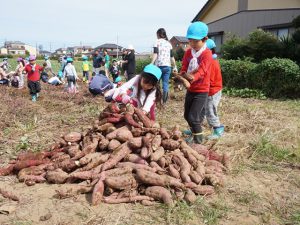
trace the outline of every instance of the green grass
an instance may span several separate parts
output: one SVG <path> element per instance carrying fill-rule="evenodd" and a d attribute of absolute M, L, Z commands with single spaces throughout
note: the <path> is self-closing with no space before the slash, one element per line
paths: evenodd
<path fill-rule="evenodd" d="M 272 139 L 267 135 L 262 135 L 260 139 L 255 143 L 251 144 L 253 151 L 252 157 L 250 157 L 256 161 L 260 161 L 263 159 L 267 159 L 268 161 L 281 162 L 299 163 L 300 161 L 300 148 L 292 150 L 288 148 L 280 147 L 272 143 L 270 139 Z"/>

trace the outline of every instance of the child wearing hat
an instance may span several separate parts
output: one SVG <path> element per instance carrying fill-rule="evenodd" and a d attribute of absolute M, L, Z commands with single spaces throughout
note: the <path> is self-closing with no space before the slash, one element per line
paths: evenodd
<path fill-rule="evenodd" d="M 193 22 L 188 28 L 186 37 L 188 38 L 190 47 L 192 47 L 185 52 L 182 62 L 182 68 L 180 74 L 189 80 L 190 84 L 187 90 L 185 98 L 184 109 L 184 117 L 188 124 L 191 130 L 192 134 L 186 141 L 190 143 L 195 143 L 200 144 L 203 140 L 202 128 L 201 126 L 204 118 L 205 112 L 205 106 L 208 96 L 210 84 L 210 75 L 211 65 L 213 60 L 211 51 L 207 48 L 206 43 L 208 32 L 208 28 L 206 24 L 202 22 Z"/>
<path fill-rule="evenodd" d="M 213 128 L 213 130 L 212 134 L 208 136 L 208 139 L 216 139 L 222 136 L 224 132 L 224 125 L 221 124 L 217 112 L 217 108 L 222 96 L 222 77 L 220 65 L 216 55 L 215 50 L 216 46 L 214 41 L 212 39 L 208 39 L 206 42 L 207 48 L 211 50 L 213 55 L 213 60 L 211 65 L 210 82 L 210 86 L 209 90 L 208 99 L 205 108 L 205 113 L 207 120 L 208 124 Z"/>
<path fill-rule="evenodd" d="M 118 76 L 119 78 L 120 72 L 120 70 L 116 60 L 114 59 L 109 71 L 112 76 L 114 84 L 116 79 Z"/>
<path fill-rule="evenodd" d="M 77 92 L 76 87 L 76 80 L 78 80 L 78 78 L 75 67 L 74 66 L 72 63 L 73 63 L 73 59 L 70 57 L 67 58 L 67 63 L 64 70 L 63 74 L 64 75 L 62 76 L 67 78 L 68 86 L 68 92 L 71 93 L 75 93 Z"/>
<path fill-rule="evenodd" d="M 35 102 L 39 96 L 39 92 L 41 91 L 40 78 L 40 71 L 41 73 L 44 69 L 44 67 L 42 67 L 36 63 L 36 57 L 33 55 L 32 54 L 29 58 L 29 64 L 26 65 L 24 71 L 26 72 L 27 76 L 28 83 L 28 87 L 30 91 L 30 94 L 32 98 L 32 101 Z"/>
<path fill-rule="evenodd" d="M 20 89 L 23 88 L 24 84 L 24 77 L 23 72 L 25 67 L 25 63 L 23 58 L 19 57 L 17 60 L 17 64 L 18 63 L 16 67 L 15 72 L 12 77 L 11 80 L 11 86 L 15 87 Z"/>
<path fill-rule="evenodd" d="M 121 87 L 113 89 L 109 91 L 104 95 L 107 99 L 111 98 L 112 100 L 126 104 L 130 103 L 131 104 L 142 109 L 150 118 L 151 120 L 155 120 L 155 108 L 156 104 L 161 105 L 161 93 L 159 83 L 162 73 L 160 69 L 156 65 L 150 64 L 145 67 L 140 75 L 135 76 L 127 82 L 122 85 Z"/>
<path fill-rule="evenodd" d="M 83 56 L 82 58 L 83 60 L 82 64 L 83 76 L 83 82 L 87 82 L 87 84 L 90 80 L 89 77 L 90 63 L 88 62 L 88 58 L 87 56 Z"/>

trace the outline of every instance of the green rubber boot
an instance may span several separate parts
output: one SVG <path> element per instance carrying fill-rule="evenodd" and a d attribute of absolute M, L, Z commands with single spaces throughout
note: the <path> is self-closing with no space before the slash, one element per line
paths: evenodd
<path fill-rule="evenodd" d="M 212 134 L 207 137 L 207 139 L 211 140 L 220 138 L 224 133 L 224 125 L 219 126 L 221 127 L 217 127 L 213 128 L 213 130 Z"/>
<path fill-rule="evenodd" d="M 36 94 L 33 94 L 32 97 L 32 102 L 36 102 L 37 99 Z"/>

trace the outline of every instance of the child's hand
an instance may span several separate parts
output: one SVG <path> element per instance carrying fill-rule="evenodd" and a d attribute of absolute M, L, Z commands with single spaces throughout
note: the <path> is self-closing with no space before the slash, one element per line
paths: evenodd
<path fill-rule="evenodd" d="M 131 99 L 130 96 L 126 95 L 123 95 L 122 98 L 122 102 L 123 104 L 127 104 L 130 103 Z"/>
<path fill-rule="evenodd" d="M 186 74 L 183 74 L 183 77 L 190 82 L 193 82 L 194 80 L 194 75 L 188 73 L 184 73 Z"/>

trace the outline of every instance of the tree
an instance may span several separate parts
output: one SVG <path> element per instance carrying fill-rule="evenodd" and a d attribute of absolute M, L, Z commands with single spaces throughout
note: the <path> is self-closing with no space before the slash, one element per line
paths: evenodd
<path fill-rule="evenodd" d="M 174 57 L 176 61 L 182 61 L 184 54 L 185 51 L 184 50 L 182 47 L 179 47 L 175 52 Z"/>
<path fill-rule="evenodd" d="M 38 47 L 39 51 L 43 51 L 43 45 L 40 44 Z"/>

